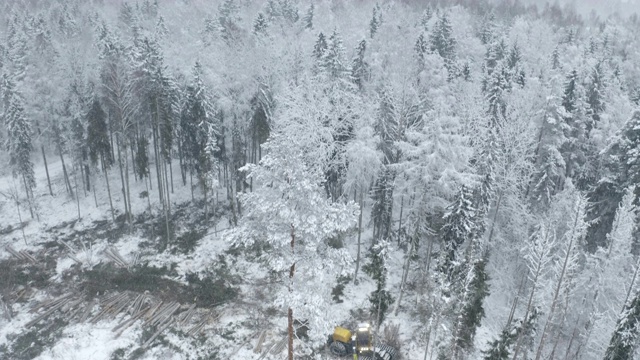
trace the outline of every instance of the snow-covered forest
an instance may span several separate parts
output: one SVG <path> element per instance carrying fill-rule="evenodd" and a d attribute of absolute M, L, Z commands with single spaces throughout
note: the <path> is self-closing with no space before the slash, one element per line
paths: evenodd
<path fill-rule="evenodd" d="M 344 0 L 4 0 L 0 8 L 0 359 L 105 359 L 335 359 L 326 344 L 337 325 L 353 330 L 363 321 L 372 325 L 374 346 L 387 345 L 398 350 L 394 359 L 631 359 L 640 357 L 640 212 L 640 25 L 637 14 L 585 15 L 559 4 L 533 5 L 515 0 L 348 1 Z"/>

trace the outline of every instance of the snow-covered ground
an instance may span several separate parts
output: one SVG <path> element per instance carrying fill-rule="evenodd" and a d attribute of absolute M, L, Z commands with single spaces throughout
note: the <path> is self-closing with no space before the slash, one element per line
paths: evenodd
<path fill-rule="evenodd" d="M 187 254 L 141 250 L 141 244 L 148 240 L 139 232 L 121 234 L 117 239 L 97 239 L 92 236 L 73 238 L 74 234 L 94 228 L 95 222 L 111 220 L 104 179 L 100 177 L 92 178 L 96 191 L 96 197 L 79 189 L 80 220 L 78 220 L 78 203 L 66 192 L 63 181 L 61 162 L 49 157 L 49 168 L 54 196 L 49 195 L 43 163 L 36 163 L 37 187 L 35 192 L 40 220 L 30 218 L 28 210 L 24 205 L 21 209 L 23 220 L 29 222 L 25 229 L 26 245 L 19 230 L 0 236 L 0 247 L 10 246 L 18 251 L 24 250 L 38 257 L 46 257 L 45 245 L 57 239 L 67 238 L 74 251 L 65 248 L 55 260 L 55 270 L 50 282 L 64 284 L 66 273 L 73 269 L 89 270 L 95 265 L 112 261 L 104 252 L 108 249 L 115 249 L 131 265 L 134 260 L 156 267 L 173 266 L 172 280 L 186 284 L 185 275 L 191 273 L 205 273 L 229 247 L 224 230 L 229 226 L 227 220 L 221 219 L 215 228 L 209 228 L 194 250 Z M 285 312 L 277 312 L 267 316 L 263 313 L 271 304 L 251 299 L 264 276 L 264 271 L 258 264 L 239 257 L 233 260 L 232 270 L 242 278 L 240 302 L 222 306 L 212 310 L 212 319 L 203 330 L 206 341 L 183 336 L 186 329 L 165 332 L 162 341 L 157 341 L 139 358 L 144 359 L 194 359 L 216 351 L 224 358 L 251 359 L 259 357 L 254 351 L 260 332 L 266 332 L 263 350 L 280 342 L 286 334 L 287 319 Z M 112 330 L 123 317 L 90 323 L 74 322 L 63 328 L 53 344 L 36 357 L 41 360 L 66 359 L 119 359 L 113 354 L 129 355 L 149 338 L 139 321 L 117 337 Z M 404 359 L 423 359 L 425 350 L 422 341 L 418 341 L 427 329 L 412 316 L 411 309 L 419 299 L 414 292 L 406 292 L 398 315 L 394 315 L 394 303 L 384 323 L 398 325 Z M 357 286 L 350 281 L 344 288 L 341 303 L 335 303 L 326 318 L 334 319 L 337 326 L 349 321 L 360 322 L 369 319 L 353 319 L 351 312 L 356 309 L 369 309 L 368 295 L 375 289 L 375 283 L 361 270 Z M 0 316 L 0 346 L 8 346 L 14 337 L 29 330 L 23 326 L 38 315 L 27 311 L 36 304 L 53 297 L 46 289 L 39 289 L 25 302 L 10 304 L 14 317 L 9 321 Z M 482 349 L 491 338 L 501 330 L 505 320 L 500 315 L 508 313 L 507 297 L 493 291 L 485 307 L 487 315 L 476 337 L 476 348 Z M 15 204 L 4 198 L 0 200 L 0 229 L 19 224 Z M 131 188 L 134 213 L 139 214 L 148 211 L 147 201 L 136 196 L 147 189 L 142 181 L 135 182 L 131 176 Z M 173 202 L 175 206 L 191 199 L 190 189 L 182 184 L 175 166 Z M 388 263 L 388 269 L 402 269 L 406 253 L 392 244 Z M 123 209 L 122 196 L 114 189 L 119 189 L 119 174 L 112 169 L 110 181 L 115 209 Z M 23 191 L 9 174 L 4 173 L 0 181 L 0 191 L 7 194 L 15 185 L 21 195 Z M 387 288 L 396 294 L 400 285 L 402 272 L 392 271 L 388 273 Z M 352 238 L 345 239 L 345 245 L 355 260 L 356 242 L 354 233 Z M 370 228 L 363 233 L 363 243 L 367 244 L 372 235 Z M 12 255 L 5 251 L 0 251 L 0 260 L 9 260 Z M 152 206 L 157 206 L 157 195 L 151 190 Z M 280 359 L 284 352 L 279 355 L 268 354 L 264 359 Z M 256 328 L 256 320 L 266 318 L 267 322 Z M 412 270 L 423 265 L 412 263 Z M 326 287 L 334 287 L 336 283 L 327 283 Z M 201 310 L 201 316 L 205 316 L 208 310 Z M 60 227 L 65 222 L 72 225 Z M 366 213 L 364 223 L 369 222 Z M 81 262 L 81 266 L 69 254 Z M 189 229 L 177 229 L 181 232 Z"/>

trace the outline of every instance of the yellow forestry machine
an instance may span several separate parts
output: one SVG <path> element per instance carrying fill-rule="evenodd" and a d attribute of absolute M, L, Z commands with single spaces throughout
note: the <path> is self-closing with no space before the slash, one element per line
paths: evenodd
<path fill-rule="evenodd" d="M 353 356 L 353 360 L 393 360 L 397 352 L 395 348 L 387 345 L 373 346 L 371 327 L 368 323 L 358 324 L 357 330 L 353 332 L 348 329 L 341 327 L 336 327 L 333 334 L 329 336 L 328 343 L 329 351 L 334 355 L 340 357 Z"/>

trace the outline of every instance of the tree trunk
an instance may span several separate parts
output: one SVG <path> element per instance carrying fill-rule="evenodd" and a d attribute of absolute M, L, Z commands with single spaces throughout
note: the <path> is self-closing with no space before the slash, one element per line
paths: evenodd
<path fill-rule="evenodd" d="M 91 177 L 89 165 L 85 163 L 84 166 L 84 171 L 86 178 L 86 191 L 91 191 L 91 182 L 90 175 Z"/>
<path fill-rule="evenodd" d="M 357 278 L 360 264 L 361 254 L 361 239 L 362 229 L 363 197 L 364 191 L 360 192 L 359 206 L 360 212 L 359 211 L 358 226 L 357 249 L 356 266 L 354 278 L 354 284 L 358 285 L 358 280 Z"/>
<path fill-rule="evenodd" d="M 487 243 L 490 244 L 493 236 L 495 226 L 498 213 L 500 208 L 502 196 L 502 192 L 500 192 L 498 196 L 498 198 L 496 202 L 496 207 L 492 221 L 491 226 L 490 232 L 488 238 Z"/>
<path fill-rule="evenodd" d="M 154 152 L 154 156 L 156 168 L 156 171 L 158 187 L 159 202 L 164 205 L 163 189 L 162 182 L 162 173 L 160 167 L 161 167 L 157 141 L 157 131 L 155 127 L 152 130 L 152 135 Z"/>
<path fill-rule="evenodd" d="M 182 141 L 178 141 L 178 148 L 179 162 L 181 175 L 183 183 L 183 186 L 186 186 L 186 165 L 183 158 L 182 145 Z"/>
<path fill-rule="evenodd" d="M 49 174 L 47 161 L 44 149 L 44 145 L 41 145 L 41 149 L 44 163 L 47 179 L 49 191 L 50 191 L 50 195 L 53 196 L 52 188 Z"/>
<path fill-rule="evenodd" d="M 125 185 L 125 181 L 124 177 L 122 160 L 120 146 L 120 141 L 117 137 L 116 144 L 117 142 L 117 150 L 119 169 L 121 180 L 122 189 L 121 187 L 125 208 L 124 211 L 126 217 L 128 212 L 128 207 L 126 194 Z"/>
<path fill-rule="evenodd" d="M 167 174 L 167 162 L 163 162 L 164 172 L 164 179 L 165 189 L 164 193 L 166 194 L 166 206 L 165 219 L 167 231 L 167 241 L 170 242 L 171 240 L 170 226 L 171 208 L 170 198 L 169 185 Z"/>
<path fill-rule="evenodd" d="M 137 182 L 138 178 L 136 169 L 136 165 L 134 151 L 134 146 L 138 146 L 132 142 L 130 148 L 131 161 L 133 174 L 134 174 L 134 182 Z"/>
<path fill-rule="evenodd" d="M 96 191 L 96 186 L 94 182 L 93 192 L 94 196 L 94 200 L 96 208 L 100 207 L 98 205 Z"/>
<path fill-rule="evenodd" d="M 401 279 L 400 290 L 395 310 L 393 315 L 397 316 L 402 299 L 404 291 L 405 285 L 409 270 L 411 258 L 415 247 L 416 238 L 415 237 L 411 239 L 411 243 L 409 252 L 408 252 L 403 271 L 403 274 Z"/>
<path fill-rule="evenodd" d="M 294 354 L 293 341 L 294 337 L 293 310 L 289 305 L 288 312 L 288 360 L 294 360 Z M 294 259 L 292 264 L 290 268 L 289 279 L 289 292 L 292 293 L 293 291 L 293 279 L 295 271 L 295 264 L 296 266 L 295 257 L 295 230 L 293 226 L 291 226 L 291 249 L 292 255 Z"/>
<path fill-rule="evenodd" d="M 542 271 L 542 259 L 537 259 L 539 260 L 536 268 L 533 280 L 532 289 L 528 301 L 522 323 L 523 327 L 521 331 L 518 335 L 516 340 L 516 344 L 513 355 L 512 360 L 516 360 L 519 353 L 522 342 L 524 328 L 527 324 L 529 315 L 532 307 L 534 295 L 535 295 L 539 277 Z M 544 236 L 548 236 L 546 232 Z"/>
<path fill-rule="evenodd" d="M 202 187 L 204 199 L 204 206 L 205 218 L 205 222 L 208 221 L 209 216 L 208 215 L 208 203 L 207 190 L 206 181 L 204 180 L 202 180 Z"/>
<path fill-rule="evenodd" d="M 636 263 L 636 264 L 633 277 L 632 276 L 632 281 L 628 289 L 623 306 L 621 313 L 623 312 L 627 304 L 629 299 L 636 280 L 638 273 L 639 268 L 640 270 L 640 257 L 639 257 Z"/>
<path fill-rule="evenodd" d="M 24 174 L 22 176 L 24 188 L 25 188 L 25 192 L 27 200 L 29 207 L 30 214 L 32 219 L 34 218 L 34 214 L 31 202 L 30 194 L 28 185 L 27 184 Z"/>
<path fill-rule="evenodd" d="M 570 258 L 574 240 L 574 236 L 571 236 L 570 241 L 568 245 L 566 254 L 563 262 L 563 266 L 560 274 L 558 280 L 552 301 L 548 316 L 547 321 L 543 330 L 542 335 L 539 346 L 536 352 L 536 360 L 540 360 L 545 343 L 547 331 L 553 319 L 554 313 L 556 308 L 561 287 L 564 280 L 564 275 L 565 275 L 569 259 Z M 577 222 L 580 214 L 576 214 L 576 218 L 573 225 L 572 232 L 576 230 Z"/>
<path fill-rule="evenodd" d="M 230 195 L 232 218 L 231 218 L 233 226 L 237 226 L 238 213 L 236 197 L 236 189 L 234 189 L 234 183 L 233 178 L 235 178 L 235 172 L 234 165 L 233 167 L 232 165 L 230 174 L 231 178 L 228 182 L 230 190 Z"/>
<path fill-rule="evenodd" d="M 189 172 L 190 180 L 190 190 L 192 199 L 192 203 L 196 204 L 195 203 L 195 200 L 193 186 L 193 172 L 190 168 Z"/>
<path fill-rule="evenodd" d="M 82 163 L 79 163 L 77 166 L 80 168 L 81 174 L 82 187 L 84 192 L 85 197 L 87 196 L 86 189 L 85 177 L 84 172 L 84 167 Z M 76 176 L 74 172 L 74 178 Z M 76 180 L 74 179 L 74 182 L 78 180 Z M 76 187 L 76 192 L 77 190 L 77 185 Z"/>
<path fill-rule="evenodd" d="M 168 204 L 166 204 L 163 200 L 162 204 L 165 220 L 166 233 L 165 242 L 165 249 L 167 246 L 171 239 L 170 226 L 168 211 Z M 160 175 L 160 182 L 158 187 L 164 189 L 166 188 L 166 176 L 163 176 L 161 172 Z M 160 167 L 163 167 L 164 163 L 160 163 Z"/>
<path fill-rule="evenodd" d="M 169 170 L 171 186 L 171 194 L 175 193 L 174 192 L 174 182 L 173 178 L 172 163 L 171 159 L 169 159 Z"/>
<path fill-rule="evenodd" d="M 64 160 L 63 154 L 61 150 L 60 149 L 59 154 L 62 165 L 64 178 L 66 187 L 71 196 L 75 196 L 71 186 L 70 181 Z"/>
<path fill-rule="evenodd" d="M 25 245 L 28 245 L 25 234 L 24 229 L 20 208 L 20 203 L 19 203 L 17 191 L 16 190 L 15 197 L 15 202 L 19 218 L 20 226 L 24 242 L 25 242 Z"/>
<path fill-rule="evenodd" d="M 132 207 L 130 193 L 130 187 L 128 165 L 128 159 L 125 155 L 125 189 L 126 193 L 125 194 L 127 198 L 128 211 L 126 212 L 128 213 L 127 218 L 129 226 L 129 231 L 131 231 L 132 227 Z M 125 151 L 126 149 L 126 143 L 125 145 Z"/>
<path fill-rule="evenodd" d="M 107 169 L 106 165 L 104 161 L 104 155 L 101 155 L 101 159 L 105 181 L 107 189 L 109 201 L 112 220 L 115 224 L 115 220 L 114 209 L 112 199 L 109 182 Z"/>
<path fill-rule="evenodd" d="M 151 181 L 147 178 L 149 177 L 144 175 L 142 180 L 144 181 L 147 193 L 148 204 L 148 208 L 150 217 L 152 217 L 153 216 L 152 211 L 150 200 L 149 191 L 148 181 Z"/>
<path fill-rule="evenodd" d="M 400 237 L 402 226 L 403 205 L 403 203 L 404 197 L 402 194 L 401 199 L 400 210 L 399 219 L 399 223 L 397 237 L 397 244 L 399 247 L 400 243 Z M 396 313 L 397 315 L 397 311 L 396 309 Z"/>
<path fill-rule="evenodd" d="M 76 196 L 77 209 L 78 215 L 78 221 L 82 220 L 81 219 L 80 207 L 79 202 L 79 196 Z M 76 191 L 76 195 L 78 193 L 77 188 L 78 187 L 77 180 L 76 172 L 74 172 L 74 182 Z"/>

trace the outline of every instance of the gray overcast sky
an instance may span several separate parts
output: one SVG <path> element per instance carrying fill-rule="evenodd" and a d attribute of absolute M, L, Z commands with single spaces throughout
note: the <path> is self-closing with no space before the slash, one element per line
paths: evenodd
<path fill-rule="evenodd" d="M 580 13 L 585 16 L 588 16 L 591 11 L 595 10 L 598 15 L 605 17 L 613 12 L 618 11 L 621 15 L 626 16 L 631 15 L 633 12 L 640 13 L 640 0 L 560 0 L 559 2 L 563 4 L 573 4 Z M 548 0 L 529 0 L 529 2 L 534 2 L 540 4 L 545 4 Z M 554 2 L 551 0 L 550 3 Z"/>

